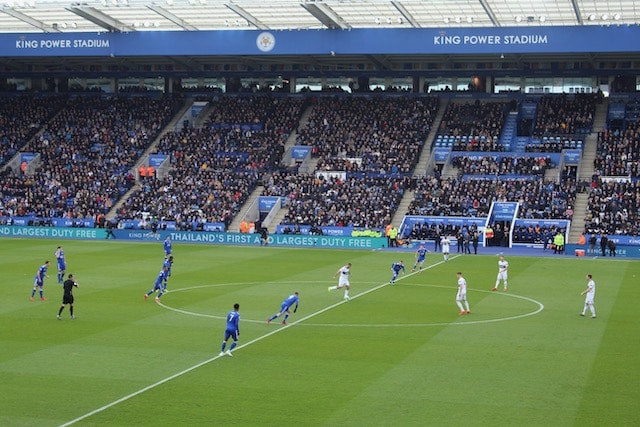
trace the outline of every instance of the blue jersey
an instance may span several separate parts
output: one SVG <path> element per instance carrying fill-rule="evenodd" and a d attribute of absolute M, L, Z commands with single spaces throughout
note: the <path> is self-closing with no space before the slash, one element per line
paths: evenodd
<path fill-rule="evenodd" d="M 398 262 L 394 262 L 391 267 L 393 272 L 397 275 L 400 271 L 401 269 L 404 273 L 405 270 L 405 268 L 404 264 Z"/>
<path fill-rule="evenodd" d="M 63 271 L 61 270 L 66 270 L 66 264 L 64 255 L 64 251 L 62 249 L 58 249 L 55 253 L 56 258 L 57 260 L 58 270 Z"/>
<path fill-rule="evenodd" d="M 295 304 L 295 310 L 297 310 L 299 303 L 299 296 L 295 294 L 292 294 L 283 301 L 281 307 L 281 312 L 284 312 L 288 310 Z"/>
<path fill-rule="evenodd" d="M 166 267 L 167 269 L 167 276 L 171 276 L 171 269 L 173 262 L 173 260 L 171 260 L 167 258 L 167 259 L 164 260 L 163 267 Z"/>
<path fill-rule="evenodd" d="M 416 252 L 417 260 L 418 262 L 422 262 L 425 261 L 427 250 L 424 248 L 419 248 Z"/>
<path fill-rule="evenodd" d="M 163 289 L 164 285 L 168 278 L 167 271 L 163 268 L 159 273 L 155 281 L 154 286 L 154 290 Z"/>
<path fill-rule="evenodd" d="M 44 265 L 40 266 L 35 276 L 34 281 L 36 286 L 42 286 L 43 284 L 44 279 L 46 275 L 48 268 L 46 264 L 42 264 Z"/>
<path fill-rule="evenodd" d="M 168 239 L 166 239 L 163 244 L 165 255 L 167 257 L 172 254 L 172 244 L 170 240 Z"/>
<path fill-rule="evenodd" d="M 239 332 L 239 326 L 240 316 L 239 312 L 233 310 L 228 313 L 226 318 L 226 322 L 225 339 L 231 336 L 237 341 L 237 336 Z"/>

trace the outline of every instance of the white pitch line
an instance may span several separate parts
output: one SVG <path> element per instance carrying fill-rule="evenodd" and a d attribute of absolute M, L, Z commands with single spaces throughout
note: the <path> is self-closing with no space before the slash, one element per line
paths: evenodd
<path fill-rule="evenodd" d="M 60 427 L 64 427 L 72 425 L 89 417 L 95 415 L 141 394 L 156 387 L 188 373 L 224 356 L 217 355 L 165 378 L 98 408 L 72 420 L 60 425 Z M 348 302 L 343 300 L 325 308 L 315 312 L 252 340 L 243 344 L 237 346 L 234 350 L 235 351 L 255 343 L 289 328 L 294 325 L 298 324 Z M 365 295 L 389 285 L 387 281 L 385 283 L 353 296 L 352 300 Z M 429 269 L 445 262 L 444 260 L 428 266 L 421 271 Z M 396 281 L 403 279 L 419 272 L 414 272 L 399 277 Z M 455 259 L 458 256 L 454 256 L 449 259 Z"/>

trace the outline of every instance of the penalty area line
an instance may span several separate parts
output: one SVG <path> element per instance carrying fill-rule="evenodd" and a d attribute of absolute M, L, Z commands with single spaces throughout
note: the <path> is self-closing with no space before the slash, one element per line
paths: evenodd
<path fill-rule="evenodd" d="M 67 427 L 100 413 L 121 403 L 131 399 L 148 391 L 197 369 L 214 361 L 225 356 L 216 355 L 176 373 L 131 393 L 67 422 L 60 425 L 60 427 Z M 342 300 L 308 315 L 277 329 L 260 336 L 243 344 L 237 346 L 234 351 L 238 350 L 258 342 L 264 339 L 281 332 L 291 327 L 328 311 L 341 305 L 349 303 L 348 301 Z M 388 282 L 379 285 L 353 296 L 351 300 L 361 297 L 384 287 L 389 286 Z M 423 270 L 427 270 L 446 262 L 441 261 L 423 268 Z M 415 272 L 404 275 L 395 281 L 398 281 L 405 277 L 419 273 Z M 456 258 L 454 255 L 450 260 Z"/>

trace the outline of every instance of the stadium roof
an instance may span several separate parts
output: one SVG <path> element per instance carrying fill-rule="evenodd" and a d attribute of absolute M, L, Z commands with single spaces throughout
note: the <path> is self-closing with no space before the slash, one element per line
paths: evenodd
<path fill-rule="evenodd" d="M 428 28 L 601 25 L 640 25 L 640 2 L 632 0 L 355 0 L 113 0 L 0 0 L 0 33 L 45 33 L 78 32 L 183 31 L 248 29 L 268 30 L 378 28 Z"/>

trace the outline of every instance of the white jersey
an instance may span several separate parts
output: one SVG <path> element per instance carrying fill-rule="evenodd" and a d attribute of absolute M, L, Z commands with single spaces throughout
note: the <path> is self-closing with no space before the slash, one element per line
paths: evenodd
<path fill-rule="evenodd" d="M 595 298 L 595 292 L 596 286 L 594 280 L 589 280 L 588 284 L 587 285 L 587 291 L 585 301 L 587 303 L 593 303 Z"/>
<path fill-rule="evenodd" d="M 498 261 L 499 270 L 498 275 L 498 280 L 507 280 L 507 273 L 509 264 L 508 261 L 507 261 L 503 259 Z"/>
<path fill-rule="evenodd" d="M 344 286 L 348 286 L 349 284 L 350 267 L 346 265 L 339 269 L 340 278 L 339 276 L 339 285 L 340 287 Z"/>
<path fill-rule="evenodd" d="M 466 300 L 467 285 L 466 280 L 462 277 L 461 276 L 458 280 L 458 292 L 456 298 L 456 299 L 460 301 L 462 300 Z"/>
<path fill-rule="evenodd" d="M 441 238 L 441 248 L 443 253 L 449 253 L 450 251 L 450 241 L 446 236 Z"/>

